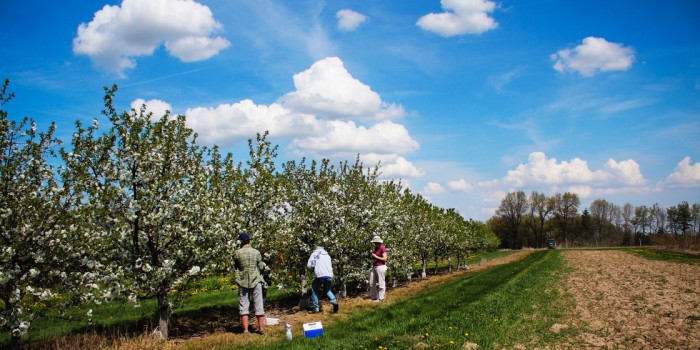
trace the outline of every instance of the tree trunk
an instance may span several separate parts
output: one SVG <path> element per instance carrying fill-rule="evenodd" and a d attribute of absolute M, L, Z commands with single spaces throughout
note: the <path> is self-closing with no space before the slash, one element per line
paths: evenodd
<path fill-rule="evenodd" d="M 300 278 L 300 287 L 301 297 L 299 303 L 299 307 L 304 310 L 308 309 L 309 307 L 309 295 L 307 292 L 307 286 L 308 282 L 305 274 L 302 274 Z"/>
<path fill-rule="evenodd" d="M 346 279 L 344 276 L 344 271 L 343 266 L 342 264 L 338 266 L 338 274 L 340 285 L 340 287 L 339 294 L 341 298 L 347 298 L 347 292 Z"/>
<path fill-rule="evenodd" d="M 452 272 L 451 257 L 452 256 L 448 256 L 448 273 L 451 273 Z"/>
<path fill-rule="evenodd" d="M 20 343 L 21 337 L 12 335 L 11 341 L 10 341 L 8 349 L 13 350 L 19 350 L 20 348 Z"/>
<path fill-rule="evenodd" d="M 427 266 L 427 261 L 424 257 L 422 260 L 422 271 L 421 276 L 422 278 L 426 278 L 427 276 L 426 270 Z"/>
<path fill-rule="evenodd" d="M 168 336 L 169 327 L 170 307 L 167 294 L 167 291 L 162 291 L 157 294 L 158 306 L 158 326 L 156 330 L 155 334 L 162 339 L 167 340 L 169 335 Z"/>

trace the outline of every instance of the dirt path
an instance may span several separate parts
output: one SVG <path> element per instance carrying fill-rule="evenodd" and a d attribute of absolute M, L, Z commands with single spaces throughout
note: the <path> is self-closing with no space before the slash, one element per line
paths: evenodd
<path fill-rule="evenodd" d="M 571 339 L 571 344 L 559 344 L 564 348 L 586 349 L 595 348 L 636 349 L 700 349 L 700 267 L 688 265 L 646 260 L 620 251 L 568 251 L 563 253 L 566 262 L 575 269 L 567 280 L 567 292 L 572 294 L 576 304 L 575 312 L 578 316 L 566 321 L 570 325 L 582 331 L 577 339 Z"/>

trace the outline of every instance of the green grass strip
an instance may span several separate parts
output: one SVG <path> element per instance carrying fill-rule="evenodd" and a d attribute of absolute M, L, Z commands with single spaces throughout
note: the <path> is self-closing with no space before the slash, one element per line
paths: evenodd
<path fill-rule="evenodd" d="M 631 248 L 621 249 L 621 250 L 646 259 L 653 260 L 662 261 L 700 266 L 700 254 L 692 254 L 672 251 L 666 250 L 642 247 L 644 248 Z"/>
<path fill-rule="evenodd" d="M 499 346 L 510 348 L 517 344 L 527 344 L 528 349 L 535 344 L 551 343 L 565 334 L 550 333 L 549 329 L 565 311 L 565 300 L 559 293 L 559 281 L 567 269 L 558 251 L 537 251 L 520 260 L 483 271 L 464 275 L 429 289 L 415 297 L 392 304 L 384 304 L 369 311 L 365 310 L 344 321 L 333 324 L 324 329 L 324 336 L 313 339 L 295 337 L 291 342 L 283 341 L 260 347 L 266 349 L 410 349 L 421 343 L 430 348 L 460 349 L 465 342 L 477 343 L 480 349 L 487 349 Z"/>

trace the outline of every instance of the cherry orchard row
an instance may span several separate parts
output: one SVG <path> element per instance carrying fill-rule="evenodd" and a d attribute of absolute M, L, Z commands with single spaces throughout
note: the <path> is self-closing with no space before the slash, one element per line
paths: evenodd
<path fill-rule="evenodd" d="M 428 261 L 457 256 L 457 266 L 462 265 L 470 251 L 495 248 L 500 243 L 484 224 L 462 218 L 455 210 L 438 208 L 396 182 L 379 180 L 380 166 L 367 169 L 359 160 L 332 165 L 327 161 L 292 161 L 276 166 L 276 149 L 263 133 L 249 141 L 249 157 L 245 162 L 235 161 L 232 153 L 222 155 L 217 147 L 198 146 L 196 134 L 185 126 L 185 117 L 165 115 L 156 120 L 144 107 L 118 114 L 112 105 L 117 86 L 106 88 L 104 116 L 110 121 L 108 130 L 100 129 L 97 118 L 88 127 L 77 121 L 69 148 L 56 137 L 54 124 L 42 134 L 28 117 L 19 122 L 9 120 L 7 113 L 0 108 L 0 301 L 0 327 L 12 333 L 11 347 L 18 347 L 20 339 L 30 329 L 31 321 L 42 314 L 44 308 L 61 308 L 69 304 L 127 299 L 137 305 L 139 299 L 155 297 L 158 303 L 159 332 L 167 339 L 172 290 L 186 290 L 188 283 L 208 273 L 229 273 L 236 235 L 247 231 L 271 268 L 272 284 L 281 287 L 295 286 L 305 270 L 306 259 L 316 243 L 324 246 L 332 254 L 342 292 L 365 284 L 369 237 L 380 234 L 390 249 L 389 268 L 394 278 L 410 278 L 415 262 L 423 263 L 423 274 Z M 0 107 L 11 100 L 7 80 L 0 93 Z"/>

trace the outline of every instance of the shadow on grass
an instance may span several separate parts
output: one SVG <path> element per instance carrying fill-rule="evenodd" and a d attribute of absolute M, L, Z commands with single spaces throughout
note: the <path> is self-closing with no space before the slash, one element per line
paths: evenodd
<path fill-rule="evenodd" d="M 205 306 L 194 309 L 179 310 L 175 309 L 170 319 L 169 339 L 187 339 L 215 333 L 242 333 L 238 308 L 238 297 L 223 301 L 226 305 Z M 98 324 L 73 327 L 66 335 L 50 339 L 36 339 L 22 340 L 21 349 L 50 349 L 63 348 L 59 344 L 71 343 L 70 338 L 80 339 L 87 335 L 98 336 L 108 343 L 126 338 L 130 338 L 152 333 L 157 326 L 158 320 L 155 314 L 128 321 L 122 321 L 111 325 Z M 265 302 L 266 309 L 273 309 L 291 313 L 296 312 L 292 310 L 299 305 L 299 296 L 290 293 L 273 296 Z M 4 349 L 9 345 L 8 341 L 1 341 L 0 349 Z M 55 322 L 69 322 L 71 321 L 56 319 Z"/>
<path fill-rule="evenodd" d="M 175 309 L 170 319 L 169 335 L 171 339 L 187 339 L 217 333 L 242 333 L 238 308 L 238 298 L 236 292 L 217 292 L 200 295 L 201 299 L 193 301 L 185 300 L 182 305 Z M 100 337 L 108 342 L 120 339 L 140 336 L 152 333 L 158 323 L 155 313 L 144 313 L 134 316 L 128 321 L 121 320 L 106 324 L 85 325 L 81 326 L 77 323 L 87 321 L 60 319 L 48 320 L 47 324 L 62 324 L 50 335 L 42 329 L 32 332 L 32 337 L 22 340 L 22 349 L 55 349 L 61 347 L 54 345 L 60 343 L 66 343 L 66 339 L 88 336 Z M 271 293 L 265 304 L 266 311 L 273 310 L 279 315 L 292 314 L 298 312 L 300 299 L 299 293 L 285 292 Z M 410 280 L 397 280 L 397 282 L 386 280 L 391 289 L 404 287 L 410 284 Z M 429 277 L 448 273 L 446 265 L 439 265 L 437 274 L 432 268 L 429 272 Z M 364 294 L 366 289 L 349 289 L 348 299 Z M 126 313 L 126 304 L 122 304 L 107 313 L 114 314 Z M 9 337 L 0 338 L 0 349 L 8 346 Z M 95 320 L 100 321 L 96 315 Z"/>

